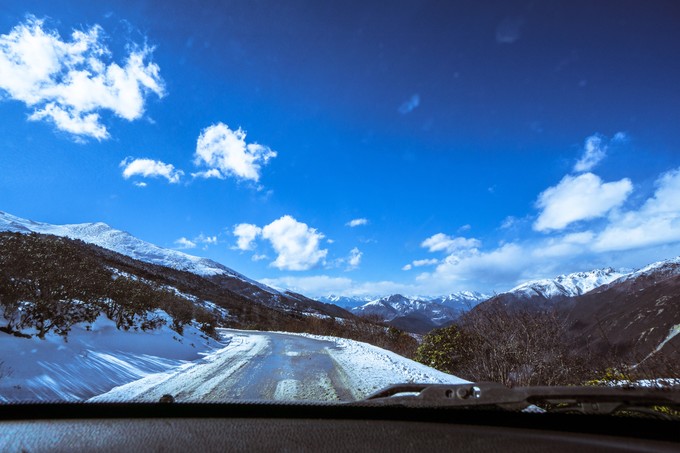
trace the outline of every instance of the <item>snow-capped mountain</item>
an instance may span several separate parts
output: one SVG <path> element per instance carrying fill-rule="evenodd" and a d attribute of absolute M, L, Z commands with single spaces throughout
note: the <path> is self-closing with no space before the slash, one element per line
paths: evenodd
<path fill-rule="evenodd" d="M 0 211 L 0 231 L 27 233 L 33 232 L 71 238 L 81 240 L 144 262 L 159 265 L 193 273 L 204 277 L 222 275 L 236 278 L 257 286 L 271 293 L 277 293 L 277 291 L 250 279 L 212 260 L 191 255 L 175 250 L 163 248 L 137 238 L 126 232 L 115 229 L 102 222 L 77 224 L 54 225 L 25 219 Z"/>
<path fill-rule="evenodd" d="M 680 274 L 680 256 L 677 257 L 656 262 L 648 265 L 635 271 L 626 274 L 614 282 L 619 282 L 636 279 L 640 277 L 644 277 L 665 278 Z"/>
<path fill-rule="evenodd" d="M 442 326 L 453 321 L 463 312 L 484 300 L 482 295 L 470 293 L 466 295 L 458 293 L 430 300 L 424 300 L 418 297 L 408 297 L 398 294 L 387 296 L 373 300 L 350 310 L 354 314 L 364 317 L 375 317 L 393 326 L 417 333 L 424 333 L 434 328 Z"/>
<path fill-rule="evenodd" d="M 536 297 L 548 300 L 559 298 L 580 296 L 594 289 L 612 282 L 628 274 L 624 271 L 620 270 L 616 270 L 611 268 L 597 269 L 586 272 L 579 272 L 561 275 L 553 279 L 544 279 L 527 282 L 520 285 L 501 295 L 510 295 L 520 298 L 534 298 Z"/>
<path fill-rule="evenodd" d="M 430 302 L 438 303 L 459 311 L 466 311 L 472 308 L 478 304 L 490 298 L 492 296 L 473 291 L 459 291 L 461 292 L 452 293 L 447 295 L 429 299 Z"/>
<path fill-rule="evenodd" d="M 175 250 L 163 248 L 137 238 L 126 232 L 115 229 L 102 222 L 92 223 L 55 225 L 25 219 L 0 211 L 0 231 L 16 232 L 26 234 L 31 232 L 77 239 L 129 257 L 143 262 L 195 274 L 208 280 L 222 288 L 245 297 L 246 299 L 274 307 L 280 306 L 301 311 L 317 312 L 342 317 L 350 314 L 336 307 L 325 305 L 300 295 L 292 295 L 286 292 L 281 292 L 249 278 L 223 265 L 212 260 L 191 255 Z"/>
<path fill-rule="evenodd" d="M 378 298 L 379 297 L 367 296 L 342 296 L 331 294 L 331 295 L 319 297 L 316 299 L 319 301 L 325 303 L 333 304 L 346 309 L 358 307 Z"/>

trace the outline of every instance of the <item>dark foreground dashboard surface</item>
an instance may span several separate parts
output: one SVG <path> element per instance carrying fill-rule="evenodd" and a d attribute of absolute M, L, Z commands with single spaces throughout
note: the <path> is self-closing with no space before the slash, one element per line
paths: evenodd
<path fill-rule="evenodd" d="M 190 408 L 174 405 L 161 405 L 115 407 L 75 405 L 4 407 L 0 409 L 0 451 L 315 451 L 454 451 L 475 452 L 498 451 L 576 451 L 580 453 L 592 451 L 680 451 L 678 423 L 622 417 L 603 418 L 578 415 L 553 417 L 545 414 L 528 414 L 469 411 L 410 411 L 399 408 L 377 410 L 369 408 L 340 409 L 258 405 L 236 413 L 233 407 L 207 407 L 199 414 L 200 406 Z M 215 417 L 216 408 L 223 416 Z"/>

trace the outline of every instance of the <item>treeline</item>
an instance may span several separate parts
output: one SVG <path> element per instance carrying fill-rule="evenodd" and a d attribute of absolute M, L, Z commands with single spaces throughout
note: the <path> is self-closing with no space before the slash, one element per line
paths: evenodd
<path fill-rule="evenodd" d="M 159 327 L 166 322 L 154 310 L 164 310 L 172 318 L 171 327 L 181 334 L 185 325 L 195 319 L 206 333 L 213 334 L 216 323 L 214 315 L 190 301 L 156 284 L 126 275 L 119 275 L 85 251 L 86 245 L 80 241 L 48 235 L 11 233 L 0 233 L 0 305 L 5 323 L 0 329 L 5 332 L 19 334 L 25 329 L 33 330 L 40 339 L 50 332 L 66 336 L 75 323 L 92 322 L 102 313 L 115 322 L 118 328 L 126 330 L 133 328 L 147 330 Z"/>
<path fill-rule="evenodd" d="M 509 308 L 500 303 L 487 303 L 479 306 L 463 315 L 455 325 L 433 331 L 425 336 L 415 355 L 416 360 L 438 369 L 472 381 L 494 381 L 510 386 L 563 385 L 591 384 L 610 380 L 611 375 L 622 376 L 621 370 L 626 370 L 626 375 L 631 379 L 659 377 L 659 373 L 669 373 L 677 375 L 677 366 L 673 371 L 665 362 L 664 367 L 636 367 L 635 373 L 629 364 L 640 362 L 633 357 L 621 357 L 614 354 L 597 354 L 585 348 L 577 348 L 564 317 L 549 309 L 536 309 L 531 307 Z"/>

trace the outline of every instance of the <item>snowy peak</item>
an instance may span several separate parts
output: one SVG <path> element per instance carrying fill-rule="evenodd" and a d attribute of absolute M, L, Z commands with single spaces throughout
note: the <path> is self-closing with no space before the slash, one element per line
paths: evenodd
<path fill-rule="evenodd" d="M 353 308 L 363 305 L 366 303 L 376 299 L 376 297 L 370 296 L 343 296 L 331 294 L 330 295 L 317 298 L 317 300 L 324 303 L 333 304 L 346 309 Z"/>
<path fill-rule="evenodd" d="M 547 299 L 552 299 L 560 297 L 572 297 L 579 296 L 591 291 L 596 288 L 610 283 L 626 275 L 626 273 L 615 269 L 611 268 L 598 269 L 586 272 L 580 272 L 561 275 L 553 279 L 544 279 L 527 282 L 516 287 L 503 294 L 511 294 L 520 297 L 541 297 Z"/>
<path fill-rule="evenodd" d="M 653 276 L 664 278 L 680 274 L 680 256 L 677 257 L 660 261 L 650 264 L 640 269 L 622 276 L 621 278 L 616 281 L 620 282 L 635 279 L 640 277 Z"/>
<path fill-rule="evenodd" d="M 145 262 L 192 273 L 205 277 L 220 275 L 236 278 L 257 286 L 271 293 L 276 293 L 272 289 L 253 281 L 242 275 L 214 261 L 174 250 L 162 248 L 137 238 L 124 231 L 117 230 L 101 222 L 77 224 L 54 225 L 25 219 L 0 211 L 0 231 L 27 233 L 32 232 L 67 237 L 71 239 L 78 239 L 127 256 Z"/>

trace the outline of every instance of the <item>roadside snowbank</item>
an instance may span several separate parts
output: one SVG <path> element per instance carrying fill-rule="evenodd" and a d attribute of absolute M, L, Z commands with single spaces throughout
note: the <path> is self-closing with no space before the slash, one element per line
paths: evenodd
<path fill-rule="evenodd" d="M 347 387 L 356 399 L 363 399 L 375 392 L 390 385 L 406 383 L 447 384 L 457 384 L 470 382 L 453 375 L 448 374 L 409 359 L 387 350 L 362 342 L 337 337 L 316 335 L 301 333 L 294 333 L 280 332 L 292 335 L 304 336 L 308 338 L 329 341 L 335 343 L 335 347 L 328 348 L 328 352 L 342 370 L 347 381 Z"/>
<path fill-rule="evenodd" d="M 166 326 L 154 331 L 124 331 L 116 329 L 115 323 L 101 315 L 88 331 L 85 323 L 74 325 L 66 341 L 60 336 L 49 333 L 44 340 L 35 337 L 23 339 L 0 331 L 0 402 L 39 401 L 78 401 L 103 393 L 118 385 L 139 379 L 151 373 L 156 373 L 170 369 L 199 358 L 206 353 L 224 345 L 206 337 L 202 332 L 191 326 L 185 326 L 183 337 Z"/>

